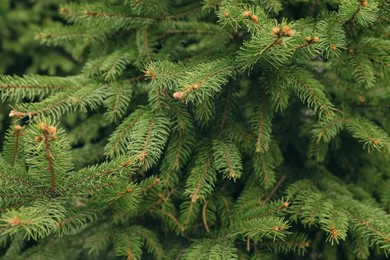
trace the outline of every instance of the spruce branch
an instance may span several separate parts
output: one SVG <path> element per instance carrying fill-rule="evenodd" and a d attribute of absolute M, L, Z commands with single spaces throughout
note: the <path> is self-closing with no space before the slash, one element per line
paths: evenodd
<path fill-rule="evenodd" d="M 20 100 L 24 98 L 32 99 L 36 97 L 41 98 L 50 93 L 54 93 L 59 91 L 73 88 L 77 81 L 77 77 L 58 77 L 35 75 L 26 75 L 22 77 L 14 76 L 0 75 L 0 95 L 2 100 Z"/>
<path fill-rule="evenodd" d="M 271 141 L 271 129 L 273 114 L 270 108 L 270 104 L 268 102 L 268 95 L 264 92 L 260 92 L 260 97 L 258 103 L 259 105 L 255 109 L 253 118 L 251 120 L 251 124 L 254 131 L 257 135 L 256 146 L 256 152 L 262 153 L 267 152 L 269 148 L 269 144 Z"/>
<path fill-rule="evenodd" d="M 271 199 L 275 193 L 280 187 L 285 180 L 288 175 L 288 173 L 287 173 L 283 175 L 282 175 L 280 179 L 278 181 L 274 186 L 271 191 L 262 201 L 262 203 L 265 203 Z M 283 204 L 284 206 L 288 206 L 288 202 Z"/>
<path fill-rule="evenodd" d="M 77 91 L 71 90 L 56 93 L 56 94 L 40 102 L 36 103 L 26 103 L 18 104 L 15 108 L 14 112 L 16 117 L 39 117 L 46 116 L 50 117 L 54 119 L 58 119 L 62 115 L 70 111 L 79 110 L 86 113 L 88 107 L 92 109 L 96 109 L 102 102 L 105 95 L 105 91 L 106 87 L 104 86 L 96 89 L 96 86 L 90 85 Z"/>
<path fill-rule="evenodd" d="M 208 147 L 202 150 L 199 154 L 195 162 L 195 167 L 191 171 L 190 175 L 187 180 L 186 187 L 184 194 L 190 197 L 191 200 L 191 204 L 195 203 L 199 200 L 204 201 L 208 195 L 212 192 L 216 178 L 215 166 L 214 166 L 212 153 L 210 152 Z"/>
<path fill-rule="evenodd" d="M 127 143 L 130 139 L 130 134 L 132 129 L 147 111 L 146 108 L 140 108 L 132 113 L 132 114 L 125 119 L 123 121 L 118 127 L 108 140 L 108 143 L 105 148 L 105 155 L 110 158 L 114 158 L 116 156 L 125 154 L 127 149 Z"/>
<path fill-rule="evenodd" d="M 17 156 L 19 147 L 20 137 L 24 134 L 20 131 L 22 130 L 22 126 L 16 124 L 14 132 L 15 140 L 13 152 L 12 158 L 11 165 L 14 166 L 16 161 Z"/>
<path fill-rule="evenodd" d="M 202 218 L 204 226 L 207 232 L 210 233 L 210 231 L 207 221 L 207 216 L 206 211 L 207 213 L 207 207 L 209 202 L 207 199 L 206 201 L 202 208 Z"/>
<path fill-rule="evenodd" d="M 213 151 L 214 159 L 216 170 L 222 172 L 225 178 L 227 178 L 235 180 L 240 178 L 242 174 L 243 170 L 242 162 L 241 158 L 241 154 L 238 148 L 234 144 L 229 142 L 225 142 L 222 140 L 213 140 Z"/>
<path fill-rule="evenodd" d="M 308 106 L 314 109 L 314 111 L 318 113 L 319 117 L 328 118 L 332 118 L 334 115 L 335 109 L 333 104 L 329 101 L 324 92 L 324 87 L 317 81 L 314 78 L 309 72 L 296 68 L 293 69 L 293 70 L 283 75 L 290 85 L 296 92 L 301 101 L 306 102 Z"/>
<path fill-rule="evenodd" d="M 49 172 L 51 181 L 51 191 L 53 194 L 56 193 L 56 175 L 54 167 L 54 163 L 53 159 L 54 159 L 51 148 L 51 144 L 50 142 L 52 137 L 50 135 L 47 129 L 40 129 L 43 130 L 43 139 L 44 145 L 47 161 L 48 163 L 47 168 Z"/>
<path fill-rule="evenodd" d="M 361 26 L 366 27 L 370 26 L 375 22 L 378 17 L 378 2 L 374 1 L 363 0 L 359 1 L 346 0 L 342 2 L 342 3 L 338 14 L 343 24 L 347 24 L 353 22 L 354 22 Z"/>
<path fill-rule="evenodd" d="M 14 125 L 8 128 L 0 158 L 0 239 L 4 258 L 54 258 L 60 255 L 65 259 L 123 257 L 129 259 L 153 258 L 160 259 L 233 259 L 294 258 L 296 254 L 320 255 L 333 260 L 342 255 L 355 255 L 362 258 L 381 257 L 390 252 L 388 172 L 390 143 L 386 104 L 390 94 L 386 85 L 389 74 L 387 17 L 390 10 L 384 0 L 342 0 L 338 2 L 261 0 L 257 1 L 209 0 L 200 1 L 126 0 L 121 4 L 98 0 L 92 3 L 65 4 L 58 10 L 68 25 L 56 20 L 53 27 L 41 30 L 35 38 L 46 45 L 62 47 L 72 57 L 61 59 L 57 49 L 44 57 L 30 47 L 21 50 L 24 40 L 12 45 L 5 38 L 5 58 L 0 65 L 0 70 L 13 72 L 7 51 L 16 50 L 21 67 L 25 60 L 31 61 L 30 71 L 62 75 L 70 73 L 77 75 L 59 77 L 38 75 L 0 76 L 0 98 L 14 107 L 6 120 L 0 112 L 0 121 Z M 5 25 L 4 32 L 19 32 L 16 18 L 13 25 Z M 13 14 L 11 5 L 0 10 L 6 20 Z M 355 148 L 354 137 L 371 153 Z M 35 6 L 23 16 L 35 19 Z M 71 66 L 70 60 L 76 60 L 80 66 Z"/>

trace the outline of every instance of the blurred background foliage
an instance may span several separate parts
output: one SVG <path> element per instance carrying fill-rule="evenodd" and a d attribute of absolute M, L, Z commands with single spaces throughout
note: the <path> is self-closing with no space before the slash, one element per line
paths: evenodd
<path fill-rule="evenodd" d="M 66 54 L 62 48 L 42 46 L 34 38 L 35 34 L 43 27 L 51 26 L 63 23 L 58 14 L 58 9 L 60 4 L 67 1 L 59 0 L 0 0 L 0 74 L 17 75 L 30 74 L 57 75 L 59 76 L 73 74 L 77 69 L 78 62 L 72 57 Z M 8 114 L 11 109 L 12 104 L 6 103 L 0 98 L 0 139 L 4 137 L 4 133 L 9 124 Z M 4 141 L 0 140 L 0 146 Z"/>

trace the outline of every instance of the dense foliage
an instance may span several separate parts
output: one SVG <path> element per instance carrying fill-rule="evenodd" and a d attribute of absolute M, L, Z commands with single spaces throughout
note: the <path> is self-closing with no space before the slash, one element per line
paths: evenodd
<path fill-rule="evenodd" d="M 148 0 L 118 1 L 97 0 L 63 4 L 58 11 L 66 23 L 56 22 L 34 35 L 47 49 L 60 45 L 73 60 L 83 63 L 82 68 L 71 75 L 75 65 L 61 54 L 60 71 L 39 69 L 25 75 L 0 75 L 0 98 L 12 107 L 8 117 L 13 121 L 7 131 L 0 159 L 0 235 L 3 257 L 7 259 L 112 259 L 123 257 L 131 259 L 261 259 L 305 256 L 310 258 L 341 259 L 385 258 L 390 252 L 390 156 L 389 71 L 390 57 L 389 25 L 390 3 L 386 0 L 335 0 L 331 1 L 229 0 Z M 48 66 L 58 63 L 53 57 Z"/>

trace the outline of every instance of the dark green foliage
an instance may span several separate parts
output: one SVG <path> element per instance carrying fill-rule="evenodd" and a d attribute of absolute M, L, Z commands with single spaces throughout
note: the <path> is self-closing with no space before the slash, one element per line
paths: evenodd
<path fill-rule="evenodd" d="M 62 4 L 58 9 L 63 21 L 41 29 L 35 36 L 46 48 L 60 47 L 81 65 L 77 73 L 62 76 L 64 71 L 55 73 L 38 70 L 25 76 L 0 75 L 0 99 L 11 104 L 10 121 L 0 159 L 0 235 L 3 258 L 8 259 L 233 259 L 284 259 L 321 256 L 326 259 L 370 259 L 386 257 L 390 252 L 390 166 L 389 67 L 390 47 L 388 39 L 389 3 L 384 0 L 285 1 L 183 0 L 147 0 L 115 1 L 93 0 Z"/>

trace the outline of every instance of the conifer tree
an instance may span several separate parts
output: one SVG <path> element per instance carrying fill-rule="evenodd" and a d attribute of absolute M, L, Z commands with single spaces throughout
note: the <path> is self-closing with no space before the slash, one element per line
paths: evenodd
<path fill-rule="evenodd" d="M 332 259 L 366 259 L 385 258 L 390 252 L 390 137 L 389 92 L 390 56 L 389 25 L 390 3 L 386 0 L 334 0 L 330 1 L 230 0 L 133 0 L 116 1 L 94 0 L 63 4 L 58 8 L 65 24 L 43 28 L 35 37 L 45 46 L 61 46 L 73 57 L 79 57 L 82 67 L 77 73 L 66 75 L 27 74 L 23 76 L 0 75 L 0 98 L 12 104 L 9 116 L 12 120 L 5 138 L 0 159 L 0 235 L 3 259 L 257 259 L 297 257 Z"/>

